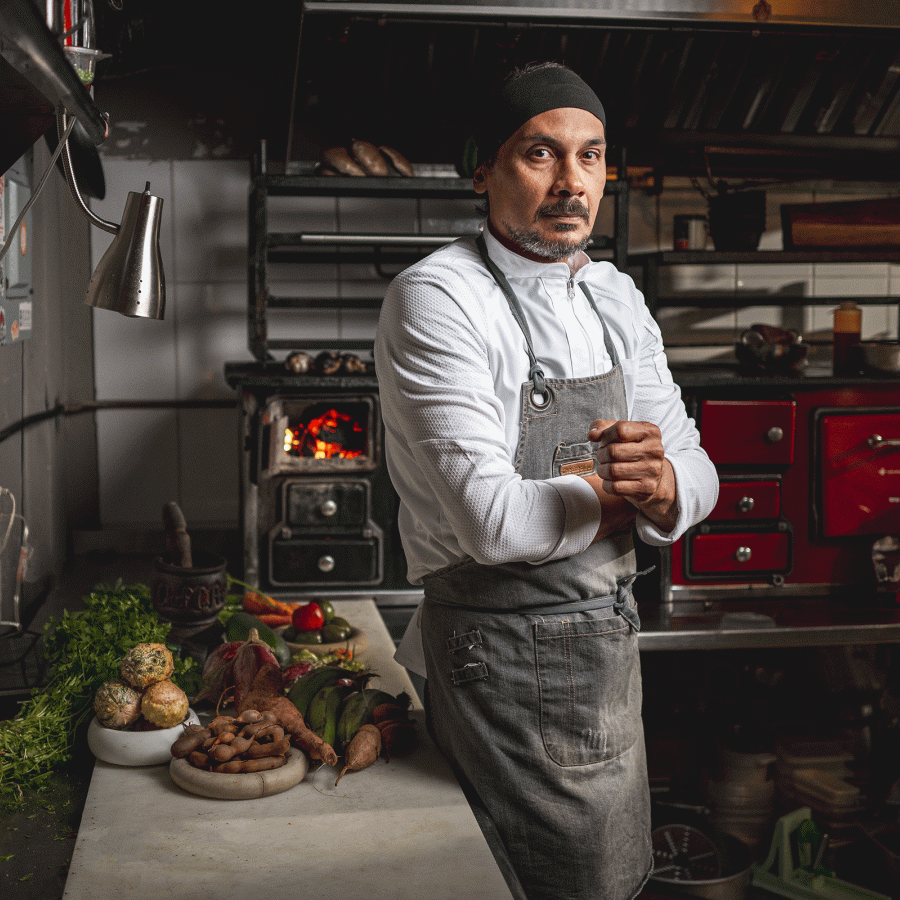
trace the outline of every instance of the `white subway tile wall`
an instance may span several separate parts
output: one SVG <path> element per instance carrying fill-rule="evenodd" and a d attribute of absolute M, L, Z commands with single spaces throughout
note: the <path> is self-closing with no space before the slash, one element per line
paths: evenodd
<path fill-rule="evenodd" d="M 98 215 L 118 223 L 128 191 L 143 191 L 145 183 L 164 200 L 161 243 L 167 286 L 167 308 L 164 322 L 127 319 L 107 311 L 93 311 L 97 399 L 111 401 L 226 400 L 235 398 L 223 375 L 226 362 L 251 360 L 247 335 L 247 296 L 249 164 L 232 160 L 149 161 L 105 158 L 106 200 L 90 204 Z M 863 307 L 864 336 L 897 335 L 900 297 L 900 266 L 711 265 L 674 267 L 663 273 L 661 296 L 684 296 L 683 305 L 659 307 L 658 316 L 671 364 L 734 359 L 733 346 L 743 329 L 759 322 L 796 328 L 809 340 L 830 338 L 832 306 L 797 303 L 797 297 L 826 298 L 853 294 L 893 298 L 883 305 Z M 163 503 L 176 499 L 191 524 L 231 525 L 238 521 L 238 413 L 233 408 L 105 410 L 98 413 L 102 525 L 157 526 Z M 386 200 L 277 197 L 268 203 L 269 230 L 455 234 L 474 231 L 481 221 L 473 200 Z M 338 265 L 270 266 L 269 283 L 275 295 L 313 298 L 381 298 L 393 272 L 369 264 L 345 263 Z M 674 215 L 705 212 L 707 186 L 672 178 L 660 195 L 634 190 L 629 207 L 629 246 L 632 253 L 672 249 Z M 305 339 L 372 339 L 377 325 L 378 309 L 311 309 L 303 311 L 269 310 L 269 336 L 303 344 Z M 780 189 L 767 189 L 767 221 L 760 248 L 781 249 L 780 204 L 860 197 L 858 193 Z M 91 230 L 93 264 L 97 263 L 112 238 L 97 228 Z M 598 217 L 598 233 L 612 234 L 613 202 L 608 198 Z M 721 297 L 714 309 L 691 306 L 691 296 Z M 639 280 L 640 268 L 629 272 Z"/>

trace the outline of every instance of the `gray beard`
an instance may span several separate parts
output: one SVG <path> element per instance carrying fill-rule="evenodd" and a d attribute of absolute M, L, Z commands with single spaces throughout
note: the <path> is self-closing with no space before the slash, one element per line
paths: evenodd
<path fill-rule="evenodd" d="M 592 237 L 588 236 L 576 243 L 568 242 L 561 240 L 550 240 L 542 238 L 537 231 L 528 231 L 516 229 L 504 222 L 504 226 L 510 239 L 521 248 L 533 254 L 551 261 L 562 261 L 581 251 L 586 250 Z M 556 226 L 559 229 L 567 229 L 576 227 L 568 224 Z"/>

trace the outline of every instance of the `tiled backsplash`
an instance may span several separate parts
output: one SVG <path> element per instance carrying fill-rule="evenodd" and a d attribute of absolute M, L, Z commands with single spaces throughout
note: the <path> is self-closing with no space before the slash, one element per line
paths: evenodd
<path fill-rule="evenodd" d="M 161 242 L 167 286 L 167 308 L 164 322 L 128 319 L 102 311 L 93 312 L 97 400 L 215 400 L 235 397 L 222 376 L 226 362 L 252 359 L 247 342 L 247 205 L 250 182 L 249 164 L 241 161 L 149 161 L 108 158 L 104 160 L 108 199 L 91 205 L 103 218 L 119 221 L 128 191 L 141 191 L 148 180 L 151 192 L 164 198 Z M 177 499 L 190 523 L 233 525 L 238 519 L 238 412 L 227 409 L 102 410 L 98 415 L 102 525 L 107 528 L 158 525 L 162 503 Z M 897 298 L 883 305 L 863 308 L 864 337 L 898 335 L 897 304 L 900 300 L 900 265 L 851 265 L 684 266 L 672 270 L 665 291 L 713 291 L 735 296 L 733 306 L 701 310 L 689 305 L 659 309 L 659 319 L 673 364 L 733 356 L 731 348 L 742 330 L 757 322 L 798 328 L 808 340 L 827 340 L 831 326 L 831 305 L 780 305 L 779 296 L 822 298 L 852 294 Z M 474 201 L 272 198 L 269 209 L 271 230 L 422 232 L 441 233 L 470 228 L 479 220 Z M 635 190 L 630 205 L 630 249 L 634 252 L 671 248 L 673 219 L 679 213 L 703 213 L 706 201 L 690 182 L 672 180 L 659 197 Z M 349 265 L 311 265 L 284 272 L 272 269 L 271 286 L 280 293 L 314 297 L 381 297 L 387 284 L 370 265 Z M 374 335 L 378 311 L 347 309 L 270 315 L 270 337 L 324 338 L 369 339 Z M 767 190 L 767 229 L 760 248 L 781 249 L 780 204 L 845 198 L 846 194 L 819 190 Z M 92 228 L 92 256 L 95 265 L 111 238 Z M 612 201 L 599 217 L 598 232 L 610 233 Z M 874 196 L 896 193 L 896 186 L 872 186 Z"/>

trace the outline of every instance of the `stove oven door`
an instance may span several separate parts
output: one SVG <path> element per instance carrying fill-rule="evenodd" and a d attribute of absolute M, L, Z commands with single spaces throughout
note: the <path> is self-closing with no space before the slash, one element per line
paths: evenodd
<path fill-rule="evenodd" d="M 817 466 L 816 517 L 820 534 L 825 537 L 842 537 L 854 535 L 900 533 L 900 409 L 833 408 L 817 410 Z"/>

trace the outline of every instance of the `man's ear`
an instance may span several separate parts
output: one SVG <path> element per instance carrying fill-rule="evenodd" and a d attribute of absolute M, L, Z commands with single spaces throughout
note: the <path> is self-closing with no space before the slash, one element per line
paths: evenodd
<path fill-rule="evenodd" d="M 483 163 L 475 172 L 473 176 L 473 186 L 476 193 L 480 194 L 486 192 L 486 184 L 484 172 L 485 165 Z"/>

